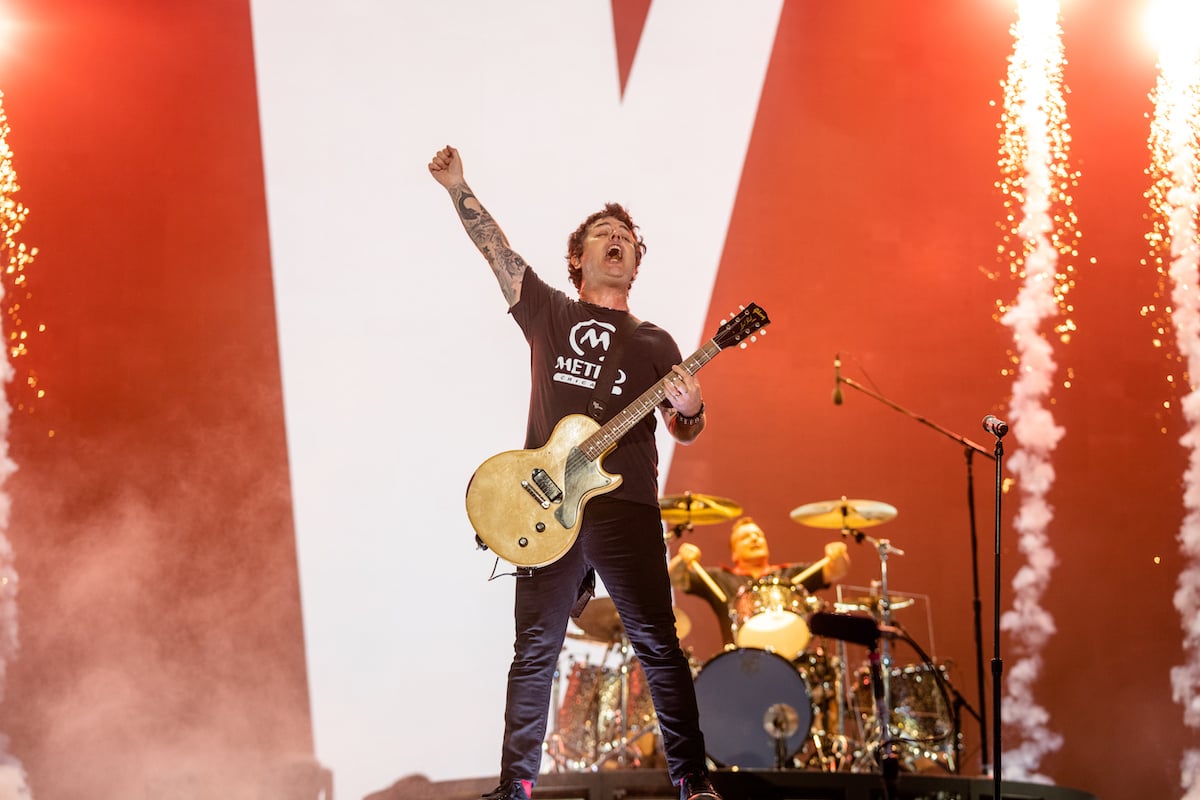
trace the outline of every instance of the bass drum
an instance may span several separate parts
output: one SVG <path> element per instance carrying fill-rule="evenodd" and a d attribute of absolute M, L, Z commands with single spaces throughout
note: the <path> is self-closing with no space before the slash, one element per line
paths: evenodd
<path fill-rule="evenodd" d="M 785 658 L 769 651 L 757 649 L 736 649 L 721 653 L 707 662 L 695 680 L 695 689 L 708 756 L 719 765 L 727 767 L 774 768 L 791 759 L 806 743 L 812 723 L 813 711 L 807 683 L 795 666 Z M 767 731 L 772 728 L 781 733 L 778 738 Z"/>

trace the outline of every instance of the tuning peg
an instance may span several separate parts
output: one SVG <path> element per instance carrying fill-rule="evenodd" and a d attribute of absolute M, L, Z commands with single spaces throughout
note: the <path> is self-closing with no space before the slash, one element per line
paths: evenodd
<path fill-rule="evenodd" d="M 767 332 L 765 329 L 760 329 L 757 333 L 750 335 L 747 340 L 742 341 L 738 346 L 742 349 L 746 349 L 750 343 L 756 343 L 759 336 L 765 336 Z"/>

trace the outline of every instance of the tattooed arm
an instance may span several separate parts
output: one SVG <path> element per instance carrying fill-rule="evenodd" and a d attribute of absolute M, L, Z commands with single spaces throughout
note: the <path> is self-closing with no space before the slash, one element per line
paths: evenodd
<path fill-rule="evenodd" d="M 517 303 L 520 298 L 523 275 L 527 265 L 523 258 L 512 250 L 503 232 L 490 214 L 480 203 L 464 180 L 462 162 L 457 150 L 448 146 L 434 154 L 428 166 L 430 173 L 448 192 L 466 232 L 491 266 L 510 308 Z"/>

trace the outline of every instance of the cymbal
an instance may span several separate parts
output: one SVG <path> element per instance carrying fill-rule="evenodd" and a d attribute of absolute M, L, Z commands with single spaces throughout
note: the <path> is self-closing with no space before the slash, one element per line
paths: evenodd
<path fill-rule="evenodd" d="M 876 596 L 864 596 L 855 598 L 848 598 L 840 602 L 835 603 L 835 610 L 840 612 L 861 610 L 876 613 L 882 613 L 881 602 L 883 598 Z M 916 599 L 909 597 L 890 598 L 889 609 L 894 610 L 906 608 L 914 604 Z"/>
<path fill-rule="evenodd" d="M 843 530 L 870 527 L 885 523 L 896 517 L 898 513 L 896 507 L 878 501 L 843 498 L 839 500 L 810 503 L 797 507 L 790 514 L 792 520 L 806 526 L 826 529 Z"/>
<path fill-rule="evenodd" d="M 584 632 L 584 637 L 594 641 L 607 642 L 615 641 L 623 631 L 621 620 L 610 597 L 593 597 L 588 603 L 579 617 L 575 619 L 575 623 Z"/>
<path fill-rule="evenodd" d="M 582 631 L 582 635 L 573 635 L 569 637 L 605 643 L 615 642 L 624 635 L 623 625 L 611 597 L 603 596 L 591 598 L 575 623 Z M 691 631 L 691 620 L 681 608 L 673 608 L 677 635 L 681 640 Z"/>
<path fill-rule="evenodd" d="M 719 523 L 743 514 L 742 506 L 731 499 L 696 493 L 686 492 L 679 495 L 665 495 L 659 501 L 662 519 L 670 525 L 685 524 L 702 525 Z"/>

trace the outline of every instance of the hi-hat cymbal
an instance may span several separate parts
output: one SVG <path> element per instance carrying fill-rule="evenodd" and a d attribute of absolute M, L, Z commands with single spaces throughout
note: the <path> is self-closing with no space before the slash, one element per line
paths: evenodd
<path fill-rule="evenodd" d="M 834 501 L 815 502 L 797 507 L 790 514 L 792 520 L 805 526 L 827 529 L 857 529 L 879 525 L 888 522 L 899 514 L 895 507 L 878 501 L 844 498 Z"/>
<path fill-rule="evenodd" d="M 604 596 L 591 599 L 575 622 L 583 634 L 570 637 L 605 643 L 616 642 L 623 636 L 624 632 L 622 623 L 611 597 Z M 683 639 L 691 630 L 691 621 L 682 609 L 675 607 L 673 610 L 675 618 L 675 625 L 678 638 Z"/>
<path fill-rule="evenodd" d="M 878 596 L 864 596 L 855 598 L 847 598 L 840 602 L 835 603 L 835 610 L 839 612 L 848 611 L 866 611 L 876 614 L 882 613 L 882 598 Z M 914 598 L 908 597 L 889 598 L 889 610 L 896 610 L 906 608 L 914 604 Z"/>
<path fill-rule="evenodd" d="M 662 519 L 668 524 L 674 525 L 683 524 L 703 525 L 719 523 L 736 517 L 742 514 L 743 508 L 731 499 L 696 493 L 686 492 L 679 495 L 668 495 L 659 499 Z"/>

